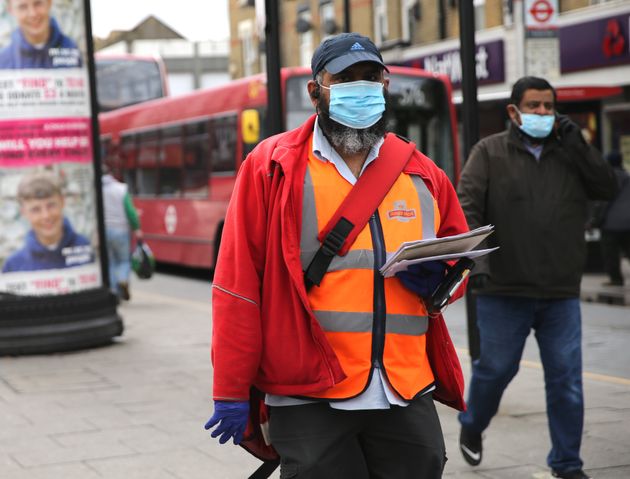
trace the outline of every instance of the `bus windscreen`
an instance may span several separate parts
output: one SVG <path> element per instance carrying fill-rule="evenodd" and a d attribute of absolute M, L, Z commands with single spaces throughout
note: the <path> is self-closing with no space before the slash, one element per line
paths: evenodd
<path fill-rule="evenodd" d="M 100 58 L 96 57 L 96 75 L 97 95 L 100 112 L 108 111 L 165 96 L 165 92 L 163 74 L 157 61 L 148 59 L 110 58 Z"/>

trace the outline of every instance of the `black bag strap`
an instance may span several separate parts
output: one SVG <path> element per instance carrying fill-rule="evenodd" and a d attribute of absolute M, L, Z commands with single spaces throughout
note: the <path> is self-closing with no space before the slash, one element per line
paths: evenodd
<path fill-rule="evenodd" d="M 271 475 L 280 464 L 280 458 L 272 460 L 264 461 L 254 472 L 248 479 L 268 479 Z"/>
<path fill-rule="evenodd" d="M 342 256 L 346 254 L 358 235 L 376 210 L 396 180 L 415 151 L 415 144 L 400 136 L 389 133 L 379 151 L 379 157 L 359 178 L 335 213 L 318 236 L 321 245 L 309 265 L 304 272 L 304 280 L 307 291 L 314 285 L 319 285 L 334 257 L 338 254 Z"/>

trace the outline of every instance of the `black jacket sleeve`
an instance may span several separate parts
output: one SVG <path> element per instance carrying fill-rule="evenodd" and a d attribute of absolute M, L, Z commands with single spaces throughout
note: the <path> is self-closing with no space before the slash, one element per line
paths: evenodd
<path fill-rule="evenodd" d="M 487 224 L 487 199 L 489 175 L 489 162 L 488 153 L 486 148 L 484 142 L 479 142 L 473 148 L 464 166 L 457 188 L 458 197 L 470 229 L 473 229 Z M 476 266 L 473 271 L 473 275 L 488 274 L 487 256 L 483 256 L 475 259 Z M 484 247 L 485 241 L 480 247 Z"/>
<path fill-rule="evenodd" d="M 588 198 L 592 200 L 610 200 L 614 199 L 617 193 L 617 185 L 613 169 L 602 157 L 600 153 L 592 146 L 584 144 L 567 144 L 564 140 L 563 145 L 574 162 L 577 168 L 586 192 Z"/>

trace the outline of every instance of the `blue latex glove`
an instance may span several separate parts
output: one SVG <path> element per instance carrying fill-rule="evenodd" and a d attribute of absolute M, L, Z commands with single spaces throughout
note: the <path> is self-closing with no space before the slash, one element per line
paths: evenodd
<path fill-rule="evenodd" d="M 426 298 L 430 297 L 444 278 L 448 267 L 447 263 L 440 261 L 429 261 L 410 265 L 407 270 L 396 273 L 396 277 L 401 281 L 406 288 L 416 293 L 421 297 Z"/>
<path fill-rule="evenodd" d="M 245 401 L 241 402 L 214 401 L 214 413 L 205 425 L 205 429 L 208 430 L 219 424 L 210 435 L 214 438 L 220 436 L 219 441 L 222 444 L 226 443 L 232 437 L 234 444 L 239 444 L 243 439 L 249 415 L 249 402 Z"/>

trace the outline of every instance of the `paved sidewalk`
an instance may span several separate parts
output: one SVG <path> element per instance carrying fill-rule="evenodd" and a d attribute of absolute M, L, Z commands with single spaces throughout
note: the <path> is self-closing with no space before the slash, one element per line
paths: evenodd
<path fill-rule="evenodd" d="M 209 298 L 209 287 L 198 281 L 182 279 L 181 291 L 155 288 L 162 280 L 160 276 L 134 289 L 132 301 L 121 308 L 126 328 L 124 336 L 112 346 L 67 354 L 0 359 L 0 479 L 231 479 L 246 478 L 259 463 L 237 446 L 220 446 L 202 428 L 210 413 L 211 370 L 209 358 L 210 318 L 209 301 L 199 301 L 200 297 Z M 545 479 L 550 477 L 545 465 L 548 443 L 541 371 L 535 361 L 525 361 L 521 371 L 510 386 L 485 440 L 486 452 L 482 466 L 472 468 L 464 463 L 457 449 L 458 426 L 455 411 L 439 406 L 449 457 L 444 476 L 456 478 L 528 478 Z M 589 374 L 585 378 L 587 409 L 583 451 L 587 469 L 598 479 L 630 477 L 630 379 Z M 463 308 L 453 306 L 447 313 L 447 320 L 456 328 L 463 328 Z M 461 349 L 464 370 L 469 371 L 467 352 Z M 459 334 L 454 343 L 463 346 Z M 196 287 L 203 294 L 194 294 Z"/>

